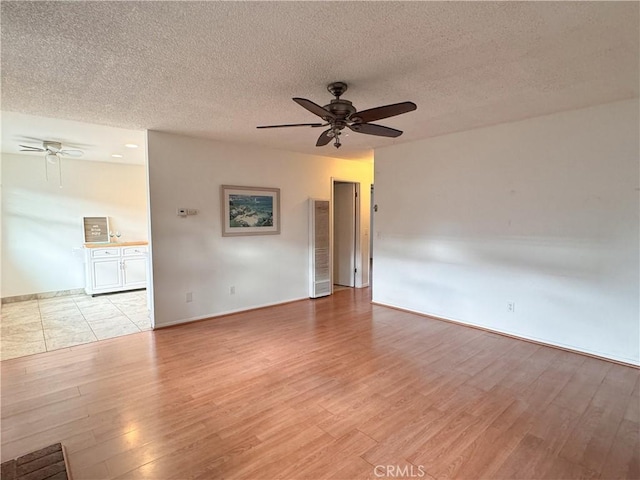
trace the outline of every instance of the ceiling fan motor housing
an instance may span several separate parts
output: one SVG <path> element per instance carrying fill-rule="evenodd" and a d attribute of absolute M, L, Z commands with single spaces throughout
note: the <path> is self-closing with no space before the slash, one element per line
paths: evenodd
<path fill-rule="evenodd" d="M 50 141 L 44 141 L 43 144 L 44 149 L 49 151 L 53 153 L 57 153 L 61 150 L 62 146 L 60 142 Z"/>
<path fill-rule="evenodd" d="M 324 108 L 332 113 L 339 119 L 343 120 L 351 115 L 357 111 L 350 101 L 346 100 L 338 99 L 333 99 L 330 104 L 324 106 Z"/>

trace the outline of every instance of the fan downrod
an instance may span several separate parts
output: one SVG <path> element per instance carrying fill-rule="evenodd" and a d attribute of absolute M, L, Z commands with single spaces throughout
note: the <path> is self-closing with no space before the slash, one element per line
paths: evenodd
<path fill-rule="evenodd" d="M 327 88 L 328 91 L 337 98 L 339 98 L 348 88 L 347 84 L 343 82 L 333 82 L 328 85 Z"/>

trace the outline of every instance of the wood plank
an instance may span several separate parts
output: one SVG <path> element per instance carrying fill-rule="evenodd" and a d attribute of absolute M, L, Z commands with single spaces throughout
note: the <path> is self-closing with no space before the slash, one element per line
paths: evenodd
<path fill-rule="evenodd" d="M 608 453 L 604 464 L 601 469 L 602 472 L 606 472 L 607 478 L 620 478 L 635 479 L 640 478 L 640 423 L 623 420 L 617 432 L 612 446 Z"/>
<path fill-rule="evenodd" d="M 12 458 L 58 441 L 66 445 L 74 480 L 101 478 L 161 479 L 186 478 L 375 478 L 375 465 L 423 467 L 425 478 L 640 478 L 638 448 L 640 377 L 637 369 L 372 304 L 367 289 L 343 291 L 321 299 L 298 302 L 1 362 L 2 403 L 0 408 L 3 458 Z"/>
<path fill-rule="evenodd" d="M 496 478 L 495 473 L 502 465 L 520 443 L 528 432 L 531 426 L 531 417 L 526 403 L 521 400 L 515 400 L 474 440 L 454 457 L 449 459 L 438 466 L 438 470 L 446 472 L 446 478 Z"/>
<path fill-rule="evenodd" d="M 614 366 L 614 364 L 602 360 L 591 358 L 586 358 L 579 369 L 576 371 L 569 381 L 552 402 L 562 407 L 571 409 L 580 414 L 584 413 L 588 407 L 594 394 L 595 394 L 607 374 Z M 621 366 L 621 368 L 629 368 L 627 367 Z"/>

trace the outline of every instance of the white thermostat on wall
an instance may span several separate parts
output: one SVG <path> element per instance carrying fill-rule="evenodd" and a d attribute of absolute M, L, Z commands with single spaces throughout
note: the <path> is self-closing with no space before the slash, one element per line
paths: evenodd
<path fill-rule="evenodd" d="M 177 210 L 177 214 L 178 216 L 185 217 L 189 215 L 197 215 L 199 210 L 195 209 L 180 208 L 178 209 Z"/>

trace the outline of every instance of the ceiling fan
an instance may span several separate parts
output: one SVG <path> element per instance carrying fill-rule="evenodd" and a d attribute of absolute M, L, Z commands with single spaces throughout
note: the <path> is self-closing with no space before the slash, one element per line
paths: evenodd
<path fill-rule="evenodd" d="M 19 151 L 28 152 L 45 152 L 46 155 L 60 155 L 74 157 L 78 157 L 82 156 L 83 152 L 77 149 L 63 149 L 61 142 L 51 141 L 42 141 L 42 147 L 38 147 L 27 145 L 18 145 L 23 148 Z"/>
<path fill-rule="evenodd" d="M 38 153 L 40 152 L 45 154 L 45 177 L 48 182 L 48 164 L 58 164 L 59 174 L 59 185 L 62 189 L 62 173 L 60 160 L 61 156 L 78 157 L 82 156 L 83 152 L 77 149 L 63 149 L 61 142 L 51 141 L 46 141 L 42 141 L 42 147 L 37 147 L 29 145 L 18 145 L 22 147 L 19 151 L 33 153 Z"/>
<path fill-rule="evenodd" d="M 307 99 L 301 98 L 292 98 L 296 103 L 318 116 L 326 123 L 309 123 L 276 125 L 258 126 L 257 129 L 306 126 L 315 127 L 321 127 L 330 126 L 319 137 L 316 143 L 317 147 L 327 145 L 333 139 L 335 148 L 341 147 L 340 136 L 344 128 L 348 128 L 354 132 L 385 137 L 399 137 L 403 131 L 380 125 L 369 123 L 373 121 L 380 120 L 416 110 L 417 106 L 412 102 L 404 102 L 377 107 L 358 112 L 351 102 L 340 98 L 348 88 L 345 82 L 334 82 L 328 85 L 327 90 L 336 97 L 327 105 L 321 106 Z"/>

